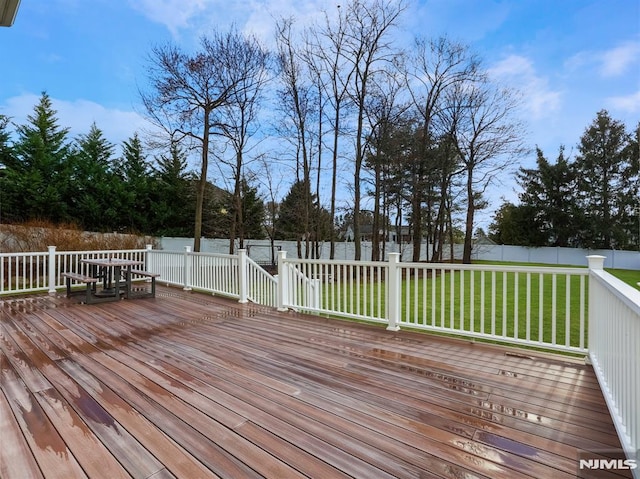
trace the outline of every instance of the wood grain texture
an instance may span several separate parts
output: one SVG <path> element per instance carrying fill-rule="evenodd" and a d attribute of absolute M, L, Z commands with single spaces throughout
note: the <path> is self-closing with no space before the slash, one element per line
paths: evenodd
<path fill-rule="evenodd" d="M 302 315 L 159 286 L 156 297 L 93 305 L 78 304 L 62 295 L 0 299 L 0 431 L 0 477 L 8 479 L 28 477 L 261 478 L 574 478 L 581 450 L 602 454 L 621 447 L 592 368 L 568 358 L 405 331 L 390 332 L 379 326 Z M 622 478 L 631 475 L 608 473 L 601 477 Z"/>

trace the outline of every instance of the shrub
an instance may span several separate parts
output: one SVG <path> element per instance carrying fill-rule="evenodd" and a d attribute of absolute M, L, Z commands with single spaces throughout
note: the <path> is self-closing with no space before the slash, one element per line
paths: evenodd
<path fill-rule="evenodd" d="M 53 224 L 46 221 L 30 221 L 22 224 L 0 225 L 0 252 L 27 252 L 46 251 L 49 246 L 56 246 L 56 250 L 63 251 L 114 250 L 131 249 L 142 249 L 149 243 L 157 247 L 157 242 L 154 238 L 129 234 L 113 233 L 95 233 L 82 231 L 75 224 Z"/>

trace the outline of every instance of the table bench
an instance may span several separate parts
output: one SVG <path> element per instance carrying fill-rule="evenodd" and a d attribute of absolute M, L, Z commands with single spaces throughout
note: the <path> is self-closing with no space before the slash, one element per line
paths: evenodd
<path fill-rule="evenodd" d="M 99 279 L 90 276 L 86 276 L 78 273 L 70 272 L 64 272 L 60 275 L 66 279 L 66 293 L 68 298 L 74 295 L 78 295 L 85 294 L 85 303 L 93 303 L 95 298 L 94 295 L 95 286 Z M 86 290 L 80 291 L 72 291 L 71 286 L 72 280 L 77 282 L 86 284 Z"/>
<path fill-rule="evenodd" d="M 130 285 L 129 297 L 133 298 L 148 297 L 155 297 L 156 289 L 156 283 L 155 285 L 156 278 L 161 275 L 158 273 L 154 273 L 142 270 L 133 269 L 128 272 L 132 276 L 127 279 Z M 133 277 L 144 277 L 150 280 L 150 290 L 139 288 L 134 288 L 133 283 Z"/>

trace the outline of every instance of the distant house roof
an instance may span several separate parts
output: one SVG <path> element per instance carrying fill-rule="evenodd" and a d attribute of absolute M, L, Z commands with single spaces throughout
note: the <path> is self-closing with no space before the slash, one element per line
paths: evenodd
<path fill-rule="evenodd" d="M 0 0 L 0 26 L 4 26 L 8 27 L 13 24 L 17 13 L 20 2 L 20 0 Z"/>

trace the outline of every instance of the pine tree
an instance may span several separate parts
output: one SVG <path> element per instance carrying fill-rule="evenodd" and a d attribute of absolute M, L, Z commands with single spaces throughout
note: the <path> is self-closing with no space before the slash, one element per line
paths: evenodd
<path fill-rule="evenodd" d="M 134 136 L 123 142 L 123 156 L 118 163 L 117 172 L 122 181 L 120 193 L 121 222 L 120 227 L 125 230 L 145 234 L 150 232 L 150 217 L 153 213 L 150 196 L 150 167 L 144 155 L 142 144 L 136 132 Z"/>
<path fill-rule="evenodd" d="M 171 144 L 168 156 L 162 155 L 155 160 L 157 164 L 154 168 L 153 183 L 151 194 L 154 206 L 151 229 L 154 235 L 165 236 L 179 236 L 192 237 L 194 229 L 193 218 L 195 211 L 195 204 L 194 175 L 187 172 L 187 160 L 184 152 L 177 142 Z"/>
<path fill-rule="evenodd" d="M 75 221 L 88 230 L 97 231 L 108 231 L 113 230 L 119 219 L 120 210 L 114 202 L 115 192 L 118 186 L 117 179 L 112 172 L 112 158 L 114 150 L 114 145 L 106 140 L 102 131 L 93 123 L 88 134 L 80 135 L 76 141 L 77 149 L 76 148 L 72 178 L 74 189 L 73 194 L 68 198 Z"/>
<path fill-rule="evenodd" d="M 544 156 L 543 151 L 537 148 L 537 168 L 533 169 L 520 168 L 517 175 L 518 181 L 523 190 L 520 199 L 522 206 L 528 208 L 511 211 L 512 216 L 526 212 L 534 217 L 525 219 L 519 223 L 530 232 L 533 225 L 539 229 L 539 234 L 520 235 L 524 238 L 529 238 L 529 242 L 519 243 L 529 246 L 561 246 L 565 247 L 574 245 L 577 240 L 575 234 L 576 226 L 574 221 L 578 213 L 575 206 L 575 176 L 570 164 L 564 154 L 564 147 L 561 147 L 555 164 L 550 163 Z"/>
<path fill-rule="evenodd" d="M 629 159 L 625 152 L 629 139 L 623 123 L 612 119 L 606 110 L 601 110 L 591 125 L 585 130 L 578 147 L 579 152 L 574 164 L 579 194 L 577 204 L 582 214 L 582 220 L 579 226 L 582 246 L 590 248 L 617 249 L 625 246 L 625 233 L 623 223 L 626 208 L 625 200 L 627 185 L 626 178 L 629 174 Z"/>
<path fill-rule="evenodd" d="M 69 211 L 66 199 L 74 192 L 71 182 L 72 155 L 68 137 L 69 129 L 60 127 L 49 96 L 44 91 L 39 102 L 34 109 L 34 113 L 28 116 L 28 123 L 17 127 L 18 138 L 14 146 L 14 156 L 7 166 L 7 179 L 3 188 L 7 203 L 11 208 L 11 216 L 17 220 L 26 220 L 36 218 L 48 219 L 54 222 L 65 222 L 72 219 L 73 212 Z"/>

